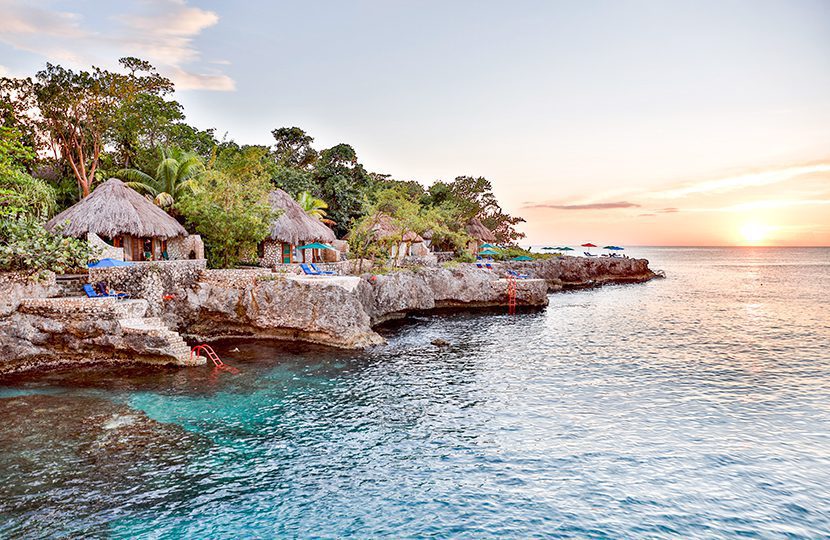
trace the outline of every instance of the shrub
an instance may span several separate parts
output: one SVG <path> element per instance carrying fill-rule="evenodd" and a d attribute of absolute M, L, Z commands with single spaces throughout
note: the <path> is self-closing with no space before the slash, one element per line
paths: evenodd
<path fill-rule="evenodd" d="M 52 233 L 46 230 L 42 221 L 36 218 L 22 214 L 5 214 L 0 221 L 0 269 L 10 271 L 30 271 L 33 275 L 47 269 L 59 274 L 86 268 L 86 263 L 100 254 L 85 241 Z"/>

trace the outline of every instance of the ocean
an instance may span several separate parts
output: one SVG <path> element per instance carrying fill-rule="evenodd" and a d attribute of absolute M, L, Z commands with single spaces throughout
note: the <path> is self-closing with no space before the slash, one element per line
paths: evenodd
<path fill-rule="evenodd" d="M 0 379 L 0 537 L 227 538 L 315 537 L 474 538 L 827 538 L 830 530 L 830 248 L 628 248 L 628 255 L 647 258 L 668 277 L 650 282 L 552 294 L 548 309 L 508 315 L 506 309 L 419 315 L 381 329 L 389 344 L 366 352 L 349 352 L 305 345 L 239 341 L 222 343 L 216 350 L 241 372 L 237 375 L 205 368 L 82 368 Z M 443 349 L 430 344 L 437 337 L 451 343 Z"/>

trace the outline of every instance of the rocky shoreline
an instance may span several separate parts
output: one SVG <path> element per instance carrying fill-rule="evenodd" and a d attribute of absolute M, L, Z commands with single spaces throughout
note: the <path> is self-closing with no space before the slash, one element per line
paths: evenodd
<path fill-rule="evenodd" d="M 507 306 L 509 281 L 503 277 L 512 269 L 529 276 L 516 281 L 516 303 L 519 308 L 541 309 L 548 305 L 548 292 L 614 283 L 642 282 L 656 277 L 644 259 L 562 257 L 543 261 L 494 263 L 492 270 L 464 264 L 402 269 L 388 273 L 316 277 L 259 270 L 206 270 L 203 261 L 177 261 L 91 271 L 90 282 L 107 281 L 112 287 L 131 293 L 133 300 L 61 298 L 52 275 L 37 283 L 19 274 L 0 275 L 0 373 L 71 363 L 106 362 L 193 365 L 182 337 L 192 342 L 207 342 L 225 338 L 244 338 L 294 340 L 356 350 L 384 343 L 383 338 L 372 328 L 386 321 L 441 308 L 472 308 Z"/>

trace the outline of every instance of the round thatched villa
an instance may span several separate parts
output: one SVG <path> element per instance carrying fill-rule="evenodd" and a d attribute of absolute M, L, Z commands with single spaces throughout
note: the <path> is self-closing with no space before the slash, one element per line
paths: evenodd
<path fill-rule="evenodd" d="M 265 267 L 271 267 L 276 265 L 306 262 L 315 262 L 325 259 L 321 249 L 310 249 L 300 250 L 296 248 L 316 242 L 330 244 L 336 241 L 336 237 L 333 231 L 320 221 L 308 215 L 298 203 L 286 192 L 280 189 L 276 189 L 269 194 L 269 202 L 272 208 L 279 212 L 279 216 L 272 221 L 268 236 L 259 246 L 259 265 Z"/>
<path fill-rule="evenodd" d="M 478 252 L 482 244 L 487 243 L 496 243 L 496 238 L 492 231 L 485 226 L 478 218 L 471 218 L 466 226 L 466 231 L 473 240 L 468 245 L 469 251 L 474 254 Z"/>
<path fill-rule="evenodd" d="M 102 256 L 127 261 L 140 261 L 174 259 L 204 259 L 204 247 L 199 235 L 191 235 L 173 218 L 146 198 L 117 179 L 112 178 L 99 186 L 89 195 L 71 207 L 51 219 L 46 225 L 47 229 L 68 236 L 87 239 L 93 245 L 103 250 Z"/>

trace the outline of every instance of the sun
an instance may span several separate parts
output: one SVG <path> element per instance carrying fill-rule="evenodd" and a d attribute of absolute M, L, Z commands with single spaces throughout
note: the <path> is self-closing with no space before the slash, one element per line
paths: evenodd
<path fill-rule="evenodd" d="M 755 222 L 745 224 L 740 228 L 740 233 L 743 238 L 746 245 L 757 245 L 762 244 L 767 237 L 771 229 L 769 226 Z"/>

